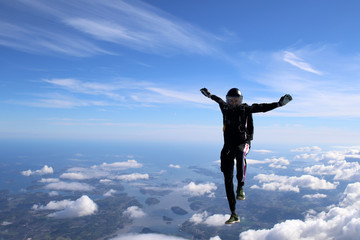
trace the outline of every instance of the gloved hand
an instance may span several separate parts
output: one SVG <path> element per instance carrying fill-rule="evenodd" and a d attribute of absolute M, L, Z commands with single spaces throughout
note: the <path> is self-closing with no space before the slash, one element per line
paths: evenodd
<path fill-rule="evenodd" d="M 287 94 L 283 96 L 282 96 L 279 101 L 278 104 L 279 102 L 279 106 L 283 106 L 285 105 L 292 100 L 292 99 L 291 95 Z"/>
<path fill-rule="evenodd" d="M 205 88 L 203 88 L 200 90 L 202 94 L 209 98 L 211 97 L 211 93 Z"/>

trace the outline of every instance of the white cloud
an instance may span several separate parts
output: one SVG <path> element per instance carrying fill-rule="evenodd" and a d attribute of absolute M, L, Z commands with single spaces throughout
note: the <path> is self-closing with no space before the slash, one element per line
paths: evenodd
<path fill-rule="evenodd" d="M 218 160 L 213 161 L 213 165 L 214 164 L 218 165 L 221 164 L 221 160 L 220 159 Z"/>
<path fill-rule="evenodd" d="M 135 160 L 129 160 L 125 162 L 103 163 L 98 167 L 108 170 L 122 170 L 132 168 L 141 168 L 143 165 Z M 93 168 L 97 168 L 97 166 L 93 166 Z"/>
<path fill-rule="evenodd" d="M 101 179 L 100 178 L 99 183 L 106 184 L 111 184 L 113 181 L 110 179 Z"/>
<path fill-rule="evenodd" d="M 124 101 L 125 97 L 120 95 L 119 94 L 115 92 L 124 87 L 120 83 L 114 84 L 109 84 L 111 83 L 106 84 L 99 82 L 85 82 L 75 79 L 67 78 L 65 79 L 48 79 L 42 80 L 45 82 L 53 85 L 59 87 L 63 88 L 69 91 L 74 92 L 92 95 L 102 95 L 114 100 L 120 101 Z"/>
<path fill-rule="evenodd" d="M 268 150 L 263 150 L 259 149 L 259 150 L 254 149 L 253 151 L 252 149 L 252 152 L 256 152 L 262 154 L 266 154 L 271 153 L 274 151 Z"/>
<path fill-rule="evenodd" d="M 214 195 L 213 190 L 214 192 L 217 188 L 215 184 L 214 183 L 196 184 L 194 182 L 190 182 L 189 184 L 183 187 L 184 192 L 192 196 L 201 196 L 205 194 L 210 194 L 207 196 L 213 197 Z"/>
<path fill-rule="evenodd" d="M 289 191 L 300 192 L 300 188 L 309 188 L 314 190 L 323 189 L 329 190 L 330 189 L 335 189 L 337 185 L 336 183 L 330 183 L 323 179 L 320 179 L 310 175 L 305 175 L 298 177 L 279 176 L 274 174 L 267 175 L 265 174 L 259 174 L 253 178 L 259 181 L 259 183 L 262 183 L 261 187 L 255 185 L 250 188 L 259 189 L 274 191 L 276 190 L 281 191 Z"/>
<path fill-rule="evenodd" d="M 185 91 L 176 91 L 154 86 L 155 84 L 148 82 L 124 80 L 120 80 L 112 83 L 94 82 L 87 82 L 71 78 L 59 79 L 46 79 L 42 81 L 49 84 L 55 88 L 60 88 L 72 93 L 86 94 L 88 98 L 77 99 L 72 96 L 61 94 L 42 94 L 38 99 L 26 102 L 19 102 L 15 100 L 14 103 L 41 107 L 60 108 L 69 108 L 85 106 L 118 106 L 125 105 L 139 106 L 143 107 L 148 106 L 154 106 L 154 104 L 175 103 L 200 103 L 200 106 L 212 104 L 209 100 L 200 95 L 197 91 L 191 90 L 191 92 Z M 97 124 L 105 124 L 101 122 Z M 66 122 L 69 124 L 72 122 Z"/>
<path fill-rule="evenodd" d="M 9 102 L 16 104 L 17 104 L 34 107 L 53 108 L 72 108 L 77 107 L 98 106 L 108 106 L 111 104 L 107 102 L 95 99 L 96 100 L 82 99 L 73 96 L 56 93 L 52 92 L 53 93 L 47 93 L 37 94 L 38 98 L 33 99 L 24 101 L 12 100 Z"/>
<path fill-rule="evenodd" d="M 267 163 L 263 160 L 259 160 L 251 159 L 247 158 L 247 160 L 246 158 L 247 164 L 255 165 L 256 164 L 263 164 Z"/>
<path fill-rule="evenodd" d="M 95 188 L 85 183 L 73 182 L 66 182 L 60 181 L 58 182 L 50 183 L 45 186 L 45 188 L 55 190 L 74 191 L 91 191 Z"/>
<path fill-rule="evenodd" d="M 0 224 L 2 226 L 7 226 L 13 224 L 12 222 L 4 221 Z"/>
<path fill-rule="evenodd" d="M 199 224 L 203 222 L 208 216 L 208 215 L 207 211 L 205 211 L 201 213 L 197 213 L 192 216 L 189 220 L 191 222 L 195 224 Z"/>
<path fill-rule="evenodd" d="M 145 234 L 137 234 L 133 233 L 135 234 L 129 234 L 118 236 L 114 238 L 109 239 L 112 240 L 187 240 L 184 238 L 168 235 L 160 234 L 153 233 Z"/>
<path fill-rule="evenodd" d="M 303 198 L 314 199 L 326 198 L 328 196 L 324 194 L 316 193 L 318 194 L 313 194 L 309 195 L 311 194 L 307 195 L 304 195 Z"/>
<path fill-rule="evenodd" d="M 175 91 L 161 88 L 149 87 L 146 89 L 149 90 L 158 94 L 159 94 L 164 97 L 167 97 L 167 102 L 171 101 L 172 102 L 175 100 L 185 101 L 204 104 L 209 104 L 210 102 L 205 98 L 201 95 L 197 93 L 190 93 Z"/>
<path fill-rule="evenodd" d="M 211 41 L 218 41 L 219 37 L 210 34 L 197 27 L 182 21 L 142 1 L 108 1 L 94 0 L 90 5 L 86 0 L 81 0 L 71 3 L 53 0 L 55 1 L 26 1 L 21 4 L 12 4 L 12 10 L 15 14 L 20 12 L 26 17 L 17 19 L 5 17 L 0 25 L 0 45 L 23 51 L 65 54 L 81 57 L 99 54 L 116 54 L 111 50 L 103 49 L 104 43 L 108 41 L 107 48 L 117 45 L 142 52 L 162 55 L 172 53 L 191 53 L 205 55 L 213 54 L 217 52 Z M 49 18 L 52 22 L 56 23 L 56 27 L 50 27 L 45 24 L 38 24 L 43 17 Z M 37 14 L 24 13 L 21 9 L 25 3 L 30 12 Z M 27 19 L 26 23 L 23 19 Z"/>
<path fill-rule="evenodd" d="M 226 220 L 227 221 L 230 217 L 230 215 L 226 214 L 225 215 L 221 214 L 215 214 L 206 218 L 206 219 L 203 223 L 209 226 L 223 226 Z"/>
<path fill-rule="evenodd" d="M 338 52 L 334 45 L 310 45 L 299 48 L 285 51 L 267 53 L 251 53 L 250 70 L 254 64 L 262 64 L 262 69 L 269 69 L 266 71 L 256 72 L 256 70 L 252 71 L 253 80 L 267 87 L 275 92 L 282 93 L 290 93 L 293 97 L 293 101 L 280 111 L 276 111 L 268 114 L 306 117 L 323 117 L 327 118 L 336 117 L 359 117 L 360 111 L 359 105 L 357 104 L 360 100 L 359 90 L 360 84 L 357 80 L 359 73 L 359 68 L 353 66 L 359 65 L 359 59 L 356 54 L 349 56 Z M 334 138 L 330 136 L 342 136 L 341 139 L 345 139 L 345 135 L 351 136 L 351 130 L 354 135 L 354 129 L 350 128 L 346 126 L 333 128 L 330 123 L 323 121 L 323 125 L 311 128 L 310 134 L 305 132 L 300 135 L 306 134 L 303 138 L 302 144 L 307 140 L 317 144 L 320 141 L 313 141 L 313 137 L 320 138 L 328 141 Z M 300 56 L 304 59 L 311 59 L 313 65 L 320 66 L 322 75 L 308 73 L 319 73 L 321 72 L 302 60 L 295 57 Z M 330 131 L 323 136 L 319 136 L 323 131 L 318 131 L 322 128 L 328 128 Z M 346 143 L 353 144 L 354 141 L 350 141 Z M 291 63 L 291 66 L 285 63 Z M 306 71 L 299 71 L 301 69 Z"/>
<path fill-rule="evenodd" d="M 314 239 L 319 240 L 336 239 L 353 240 L 358 239 L 358 235 L 360 227 L 360 184 L 358 181 L 357 183 L 349 184 L 344 192 L 344 199 L 336 206 L 330 206 L 327 211 L 321 212 L 316 215 L 310 214 L 303 220 L 289 220 L 275 225 L 273 228 L 264 230 L 249 230 L 240 234 L 240 240 L 262 240 L 269 239 L 284 240 L 290 238 L 296 240 Z"/>
<path fill-rule="evenodd" d="M 146 215 L 144 211 L 140 208 L 137 206 L 133 206 L 129 207 L 125 210 L 123 214 L 127 216 L 129 216 L 129 218 L 133 219 L 140 218 L 144 217 Z"/>
<path fill-rule="evenodd" d="M 43 206 L 34 205 L 32 209 L 35 210 L 59 210 L 59 211 L 52 213 L 48 215 L 49 217 L 62 218 L 70 218 L 86 216 L 94 214 L 98 209 L 98 205 L 87 196 L 85 195 L 84 195 L 78 199 L 74 201 L 69 200 L 55 201 L 50 201 L 47 205 Z"/>
<path fill-rule="evenodd" d="M 273 157 L 275 158 L 267 158 L 263 160 L 261 160 L 247 159 L 247 163 L 250 164 L 266 164 L 270 163 L 269 166 L 269 167 L 276 168 L 286 169 L 287 168 L 286 166 L 290 164 L 289 160 L 288 160 L 283 157 L 277 158 Z"/>
<path fill-rule="evenodd" d="M 113 189 L 110 189 L 110 190 L 103 194 L 103 196 L 108 197 L 114 196 L 112 195 L 115 194 L 117 191 Z"/>
<path fill-rule="evenodd" d="M 322 150 L 320 147 L 316 146 L 311 146 L 313 147 L 302 147 L 290 150 L 293 152 L 318 152 Z"/>
<path fill-rule="evenodd" d="M 60 175 L 60 178 L 64 179 L 77 180 L 83 180 L 100 178 L 105 177 L 109 175 L 109 171 L 103 170 L 104 169 L 92 168 L 87 168 L 77 167 L 73 167 L 66 170 L 68 171 Z"/>
<path fill-rule="evenodd" d="M 216 237 L 212 237 L 208 240 L 220 240 L 222 239 L 218 236 L 214 236 Z"/>
<path fill-rule="evenodd" d="M 72 172 L 70 173 L 64 173 L 60 175 L 60 178 L 66 179 L 77 180 L 81 180 L 90 179 L 91 177 L 87 175 L 82 174 L 84 173 L 78 173 Z"/>
<path fill-rule="evenodd" d="M 60 210 L 64 209 L 74 201 L 68 200 L 63 200 L 61 201 L 51 201 L 46 205 L 45 206 L 41 205 L 40 206 L 35 204 L 32 208 L 34 210 Z"/>
<path fill-rule="evenodd" d="M 341 161 L 339 162 L 334 163 L 336 164 L 328 165 L 323 165 L 325 164 L 310 166 L 312 167 L 306 167 L 304 170 L 306 173 L 314 175 L 334 175 L 334 180 L 351 180 L 356 178 L 357 180 L 360 176 L 360 164 L 357 162 L 353 162 Z"/>
<path fill-rule="evenodd" d="M 305 62 L 294 53 L 293 52 L 285 51 L 284 52 L 283 60 L 300 69 L 305 71 L 313 73 L 318 75 L 322 75 L 323 74 L 319 71 L 313 68 L 310 64 Z"/>
<path fill-rule="evenodd" d="M 305 168 L 300 170 L 312 175 L 334 175 L 334 180 L 351 180 L 360 178 L 360 165 L 358 161 L 353 161 L 349 162 L 345 159 L 352 159 L 350 160 L 358 159 L 360 155 L 358 149 L 347 149 L 340 151 L 330 151 L 311 157 L 318 161 L 324 162 L 324 163 Z"/>
<path fill-rule="evenodd" d="M 226 220 L 227 221 L 230 217 L 231 216 L 227 214 L 225 215 L 220 214 L 216 214 L 209 216 L 209 215 L 206 210 L 205 212 L 194 214 L 189 220 L 189 221 L 195 224 L 205 224 L 209 226 L 223 226 Z"/>
<path fill-rule="evenodd" d="M 172 168 L 177 168 L 177 169 L 181 168 L 180 165 L 178 165 L 170 164 L 169 167 Z"/>
<path fill-rule="evenodd" d="M 309 160 L 314 159 L 315 159 L 319 156 L 318 155 L 317 153 L 312 154 L 306 153 L 302 153 L 304 154 L 300 154 L 294 157 L 297 159 L 301 159 L 306 160 L 311 159 Z"/>
<path fill-rule="evenodd" d="M 333 162 L 345 160 L 346 155 L 348 151 L 329 151 L 325 153 L 320 155 L 321 156 L 317 159 L 316 160 L 320 161 L 324 161 Z"/>
<path fill-rule="evenodd" d="M 286 159 L 282 157 L 279 158 L 277 158 L 265 159 L 266 162 L 270 163 L 269 167 L 276 168 L 286 169 L 287 167 L 285 166 L 290 164 L 289 160 Z"/>
<path fill-rule="evenodd" d="M 98 2 L 97 7 L 101 7 L 109 15 L 104 15 L 102 20 L 88 18 L 67 18 L 66 23 L 78 30 L 93 36 L 98 39 L 126 46 L 140 51 L 160 53 L 163 49 L 170 50 L 183 50 L 203 54 L 210 53 L 213 49 L 201 35 L 209 36 L 200 30 L 193 27 L 188 24 L 185 25 L 179 21 L 146 4 L 139 2 L 131 2 L 119 1 L 110 3 Z M 115 18 L 108 18 L 112 16 Z"/>
<path fill-rule="evenodd" d="M 60 194 L 56 191 L 51 191 L 48 193 L 50 197 L 58 196 Z"/>
<path fill-rule="evenodd" d="M 139 168 L 143 166 L 143 165 L 139 163 L 135 160 L 129 160 L 124 162 L 104 163 L 100 165 L 95 165 L 90 168 L 86 168 L 76 167 L 68 169 L 67 171 L 59 176 L 63 179 L 78 180 L 97 179 L 102 178 L 100 183 L 109 183 L 112 179 L 104 179 L 104 177 L 130 181 L 138 179 L 148 179 L 149 176 L 146 174 L 142 174 L 136 173 L 127 175 L 117 176 L 113 176 L 113 171 L 125 170 L 131 168 Z"/>
<path fill-rule="evenodd" d="M 39 180 L 39 182 L 44 183 L 58 182 L 61 181 L 57 178 L 41 178 L 43 179 Z"/>
<path fill-rule="evenodd" d="M 48 167 L 47 165 L 43 165 L 45 166 L 39 170 L 35 170 L 35 171 L 30 170 L 22 171 L 21 174 L 25 176 L 38 175 L 54 174 L 53 173 L 54 171 L 52 167 Z"/>
<path fill-rule="evenodd" d="M 102 49 L 90 41 L 80 37 L 73 37 L 76 35 L 69 35 L 62 29 L 60 30 L 48 29 L 44 26 L 39 28 L 39 25 L 31 25 L 30 22 L 18 22 L 0 23 L 0 45 L 16 49 L 21 51 L 41 53 L 43 54 L 56 53 L 70 55 L 80 57 L 84 57 L 96 54 L 110 54 L 109 52 Z"/>
<path fill-rule="evenodd" d="M 337 151 L 332 151 L 313 153 L 307 153 L 301 154 L 296 156 L 297 159 L 311 159 L 320 162 L 320 161 L 325 162 L 332 164 L 336 162 L 340 162 L 346 160 L 346 158 L 356 158 L 360 157 L 360 151 L 355 147 L 351 147 L 353 148 L 346 148 L 345 150 Z"/>
<path fill-rule="evenodd" d="M 149 179 L 149 175 L 148 174 L 132 173 L 133 174 L 122 175 L 114 177 L 119 180 L 130 181 L 140 180 L 144 180 Z"/>

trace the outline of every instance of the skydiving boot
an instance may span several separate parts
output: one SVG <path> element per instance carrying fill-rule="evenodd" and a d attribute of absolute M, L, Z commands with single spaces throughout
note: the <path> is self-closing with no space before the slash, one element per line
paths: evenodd
<path fill-rule="evenodd" d="M 245 193 L 243 189 L 243 187 L 239 187 L 241 188 L 237 188 L 236 194 L 237 192 L 236 199 L 239 200 L 245 200 Z"/>
<path fill-rule="evenodd" d="M 239 216 L 235 213 L 232 213 L 230 217 L 225 223 L 226 224 L 232 224 L 240 222 Z"/>

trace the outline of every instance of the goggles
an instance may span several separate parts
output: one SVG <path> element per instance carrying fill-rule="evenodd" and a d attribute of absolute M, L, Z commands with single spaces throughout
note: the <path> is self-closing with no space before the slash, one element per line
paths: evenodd
<path fill-rule="evenodd" d="M 227 96 L 229 97 L 226 97 L 228 105 L 233 106 L 237 106 L 241 104 L 242 102 L 242 98 L 240 97 L 233 97 Z"/>

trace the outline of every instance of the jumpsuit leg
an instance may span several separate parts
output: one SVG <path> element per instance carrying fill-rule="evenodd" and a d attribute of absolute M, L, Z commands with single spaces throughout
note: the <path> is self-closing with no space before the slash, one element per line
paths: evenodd
<path fill-rule="evenodd" d="M 236 148 L 236 152 L 235 156 L 237 161 L 236 167 L 237 165 L 237 174 L 238 186 L 237 188 L 239 189 L 243 187 L 244 186 L 246 171 L 247 164 L 246 161 L 246 156 L 249 152 L 250 148 L 250 146 L 248 143 L 244 143 L 244 144 L 239 145 L 237 149 Z"/>
<path fill-rule="evenodd" d="M 234 190 L 233 178 L 234 162 L 235 155 L 234 155 L 233 151 L 230 151 L 230 149 L 224 147 L 221 152 L 221 172 L 222 170 L 224 176 L 225 188 L 228 201 L 231 212 L 234 213 L 236 209 L 236 200 Z"/>

